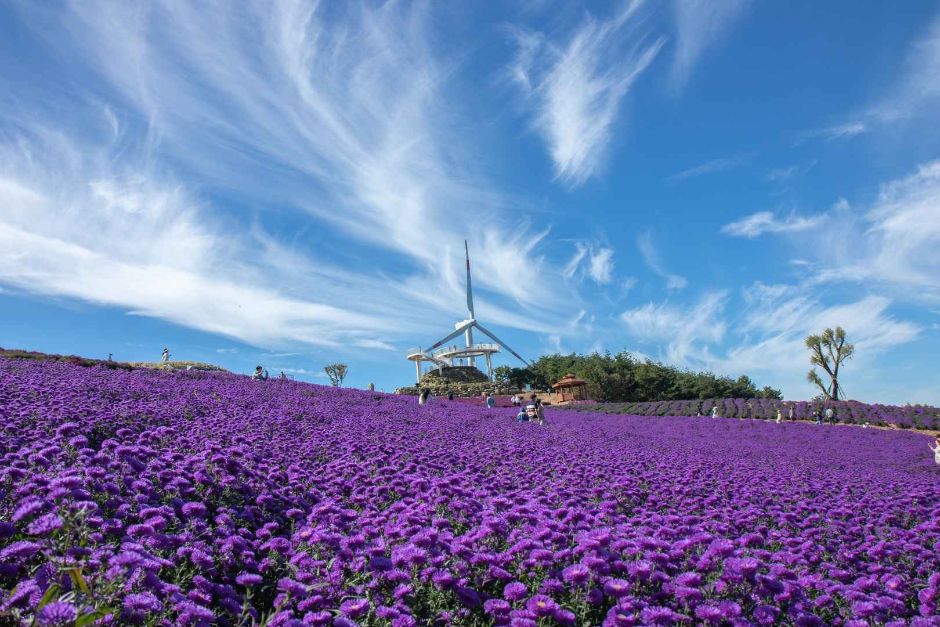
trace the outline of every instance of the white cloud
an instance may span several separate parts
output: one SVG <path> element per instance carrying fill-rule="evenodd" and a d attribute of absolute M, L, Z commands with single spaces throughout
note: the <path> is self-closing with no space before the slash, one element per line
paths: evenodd
<path fill-rule="evenodd" d="M 670 78 L 673 89 L 681 90 L 702 55 L 710 48 L 725 38 L 731 29 L 741 20 L 750 4 L 749 0 L 674 0 L 677 34 L 677 42 L 675 56 Z"/>
<path fill-rule="evenodd" d="M 614 251 L 609 248 L 601 248 L 593 252 L 590 260 L 589 269 L 589 273 L 592 279 L 597 283 L 602 284 L 606 284 L 611 282 L 614 265 L 613 257 Z"/>
<path fill-rule="evenodd" d="M 663 343 L 665 349 L 663 357 L 667 362 L 683 366 L 690 365 L 708 357 L 708 346 L 720 343 L 723 339 L 727 329 L 726 323 L 721 319 L 727 297 L 726 292 L 713 292 L 705 295 L 694 305 L 687 308 L 676 307 L 663 303 L 657 304 L 651 303 L 623 312 L 619 318 L 633 337 L 648 343 Z"/>
<path fill-rule="evenodd" d="M 140 7 L 93 1 L 72 4 L 63 12 L 40 5 L 22 5 L 24 23 L 41 25 L 51 51 L 84 73 L 80 91 L 70 95 L 70 113 L 50 124 L 40 108 L 8 112 L 13 128 L 0 141 L 0 236 L 4 241 L 0 281 L 34 292 L 80 298 L 265 345 L 292 342 L 388 349 L 402 337 L 426 332 L 430 321 L 460 312 L 463 298 L 463 238 L 470 238 L 478 309 L 485 321 L 535 330 L 550 330 L 579 306 L 577 294 L 559 298 L 550 287 L 559 273 L 536 252 L 548 232 L 531 230 L 476 173 L 454 134 L 446 90 L 448 62 L 430 48 L 427 10 L 389 3 L 375 9 L 352 5 L 333 10 L 288 1 L 199 6 L 168 0 Z M 312 251 L 331 245 L 391 255 L 409 271 L 405 277 L 388 277 L 378 268 L 358 269 L 279 240 L 263 230 L 265 213 L 284 210 L 306 213 L 310 226 L 303 248 Z M 219 210 L 189 181 L 250 206 L 259 218 Z M 543 295 L 536 301 L 524 298 L 531 290 Z"/>
<path fill-rule="evenodd" d="M 921 165 L 914 174 L 883 185 L 877 200 L 868 211 L 860 214 L 844 213 L 833 229 L 821 233 L 816 279 L 821 281 L 842 280 L 866 282 L 871 281 L 897 286 L 910 297 L 940 300 L 940 217 L 940 160 Z"/>
<path fill-rule="evenodd" d="M 891 289 L 900 298 L 940 302 L 940 239 L 940 160 L 921 165 L 914 174 L 883 184 L 875 202 L 866 210 L 854 209 L 842 198 L 829 211 L 811 216 L 790 216 L 781 219 L 768 212 L 760 212 L 725 226 L 723 232 L 735 236 L 754 238 L 766 233 L 777 234 L 791 239 L 802 258 L 791 261 L 809 275 L 809 280 L 815 283 L 836 282 L 854 282 Z"/>
<path fill-rule="evenodd" d="M 892 302 L 884 297 L 870 295 L 854 301 L 826 305 L 811 293 L 809 286 L 767 285 L 758 282 L 742 290 L 743 305 L 732 315 L 725 314 L 729 295 L 725 292 L 709 292 L 695 304 L 687 307 L 652 302 L 624 312 L 620 319 L 633 338 L 659 348 L 654 356 L 676 366 L 694 369 L 705 369 L 735 377 L 743 373 L 754 376 L 762 383 L 782 388 L 785 397 L 796 399 L 811 397 L 815 392 L 804 380 L 810 365 L 803 338 L 827 327 L 843 326 L 857 349 L 856 355 L 843 372 L 844 380 L 851 397 L 869 400 L 876 400 L 857 383 L 873 371 L 880 355 L 893 348 L 916 339 L 924 329 L 914 324 L 896 319 L 887 312 Z"/>
<path fill-rule="evenodd" d="M 855 301 L 831 305 L 824 305 L 804 287 L 784 285 L 765 285 L 758 283 L 744 290 L 745 306 L 741 319 L 735 326 L 739 336 L 720 358 L 716 356 L 708 365 L 723 373 L 746 372 L 766 379 L 782 389 L 786 398 L 805 398 L 815 393 L 804 380 L 811 366 L 804 342 L 805 337 L 829 327 L 842 326 L 846 330 L 849 341 L 856 345 L 856 355 L 842 374 L 850 397 L 874 400 L 865 390 L 853 386 L 865 372 L 872 370 L 879 355 L 896 346 L 914 340 L 923 330 L 915 324 L 897 320 L 887 312 L 892 302 L 881 296 L 867 296 Z"/>
<path fill-rule="evenodd" d="M 577 276 L 589 276 L 596 284 L 608 284 L 612 281 L 614 266 L 614 251 L 610 248 L 578 241 L 575 243 L 576 249 L 575 253 L 562 270 L 563 275 L 569 280 Z"/>
<path fill-rule="evenodd" d="M 708 161 L 697 166 L 692 167 L 672 175 L 669 178 L 673 180 L 679 180 L 698 177 L 728 170 L 741 164 L 742 160 L 739 158 L 721 158 Z"/>
<path fill-rule="evenodd" d="M 749 238 L 753 239 L 765 233 L 794 233 L 803 232 L 817 227 L 824 221 L 824 216 L 820 215 L 806 217 L 798 216 L 792 214 L 782 219 L 777 218 L 771 211 L 761 211 L 753 214 L 735 222 L 727 224 L 722 228 L 722 232 L 733 236 Z"/>
<path fill-rule="evenodd" d="M 580 185 L 593 175 L 601 164 L 612 134 L 614 122 L 622 100 L 636 80 L 653 61 L 664 43 L 662 38 L 650 41 L 639 31 L 642 24 L 636 14 L 642 2 L 635 0 L 609 20 L 598 20 L 589 15 L 564 41 L 554 41 L 543 35 L 516 29 L 512 31 L 519 50 L 509 69 L 510 76 L 522 90 L 535 116 L 534 126 L 546 143 L 553 162 L 556 178 L 572 186 Z"/>
<path fill-rule="evenodd" d="M 874 120 L 889 123 L 909 118 L 922 112 L 926 112 L 932 121 L 935 117 L 935 109 L 940 99 L 940 13 L 938 13 L 927 27 L 924 35 L 913 44 L 908 52 L 906 61 L 894 86 L 886 90 L 886 95 L 882 101 L 875 105 L 869 113 Z"/>
<path fill-rule="evenodd" d="M 827 140 L 833 140 L 850 138 L 860 135 L 869 131 L 868 125 L 861 121 L 853 121 L 832 126 L 825 127 L 804 132 L 799 135 L 796 143 L 800 143 L 811 139 L 820 138 Z"/>
<path fill-rule="evenodd" d="M 647 231 L 639 235 L 637 239 L 637 244 L 641 254 L 648 267 L 655 273 L 666 280 L 666 285 L 667 289 L 682 289 L 686 287 L 687 283 L 687 279 L 679 275 L 673 274 L 666 271 L 659 257 L 658 252 L 653 244 L 651 232 Z"/>

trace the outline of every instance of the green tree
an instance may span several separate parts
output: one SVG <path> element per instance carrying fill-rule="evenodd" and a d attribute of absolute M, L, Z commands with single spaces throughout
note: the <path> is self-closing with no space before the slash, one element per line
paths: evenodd
<path fill-rule="evenodd" d="M 513 369 L 509 366 L 502 365 L 504 366 L 499 366 L 493 369 L 493 379 L 495 383 L 502 385 L 509 385 L 510 374 Z"/>
<path fill-rule="evenodd" d="M 821 367 L 829 379 L 830 384 L 826 385 L 814 367 L 807 373 L 807 380 L 819 388 L 825 400 L 837 400 L 845 395 L 840 388 L 838 378 L 840 368 L 845 361 L 853 356 L 855 345 L 846 343 L 846 334 L 843 328 L 837 326 L 835 330 L 827 328 L 821 334 L 808 336 L 805 341 L 806 346 L 811 352 L 810 360 L 812 365 Z"/>
<path fill-rule="evenodd" d="M 347 364 L 337 363 L 333 363 L 324 367 L 324 371 L 328 376 L 331 382 L 334 387 L 341 387 L 348 370 Z"/>

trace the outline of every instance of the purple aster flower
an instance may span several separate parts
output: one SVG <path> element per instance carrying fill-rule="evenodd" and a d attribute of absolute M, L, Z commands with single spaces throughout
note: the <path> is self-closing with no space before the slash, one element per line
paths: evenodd
<path fill-rule="evenodd" d="M 27 531 L 30 535 L 35 535 L 42 536 L 47 535 L 62 527 L 63 522 L 57 514 L 53 513 L 48 513 L 36 519 L 29 524 Z"/>
<path fill-rule="evenodd" d="M 481 603 L 481 599 L 479 593 L 475 590 L 469 587 L 463 586 L 458 586 L 455 591 L 458 598 L 462 605 L 469 608 L 473 608 L 478 607 Z"/>
<path fill-rule="evenodd" d="M 255 573 L 243 572 L 236 575 L 236 583 L 243 586 L 259 585 L 263 580 L 261 575 Z"/>
<path fill-rule="evenodd" d="M 21 502 L 14 511 L 14 512 L 10 520 L 15 523 L 21 520 L 32 516 L 39 512 L 47 506 L 47 503 L 37 498 L 28 498 Z"/>
<path fill-rule="evenodd" d="M 591 573 L 589 569 L 582 564 L 574 564 L 564 569 L 562 573 L 563 580 L 573 584 L 577 586 L 585 583 L 590 579 Z"/>
<path fill-rule="evenodd" d="M 604 584 L 603 590 L 608 595 L 615 598 L 619 598 L 628 594 L 630 590 L 630 583 L 622 579 L 609 579 Z"/>
<path fill-rule="evenodd" d="M 526 602 L 526 609 L 540 617 L 553 615 L 559 606 L 551 597 L 539 594 L 532 597 Z"/>
<path fill-rule="evenodd" d="M 483 608 L 486 613 L 495 616 L 504 616 L 509 614 L 511 607 L 509 603 L 502 599 L 489 599 L 483 603 Z"/>
<path fill-rule="evenodd" d="M 340 606 L 340 611 L 346 616 L 353 619 L 359 618 L 365 615 L 369 611 L 370 605 L 369 601 L 366 599 L 351 599 L 343 602 Z"/>
<path fill-rule="evenodd" d="M 129 594 L 123 598 L 123 607 L 129 611 L 142 613 L 151 612 L 159 612 L 162 608 L 162 604 L 156 596 L 149 592 Z"/>
<path fill-rule="evenodd" d="M 21 559 L 29 557 L 33 555 L 41 550 L 41 545 L 34 542 L 24 540 L 13 543 L 0 551 L 0 560 L 15 559 Z"/>
<path fill-rule="evenodd" d="M 40 610 L 36 618 L 38 624 L 43 627 L 64 627 L 72 625 L 77 618 L 78 613 L 75 607 L 69 603 L 60 601 L 56 601 L 47 604 Z"/>
<path fill-rule="evenodd" d="M 528 590 L 526 586 L 520 582 L 511 582 L 504 587 L 503 596 L 509 601 L 518 601 L 524 599 L 528 594 Z"/>
<path fill-rule="evenodd" d="M 204 503 L 200 502 L 187 502 L 181 507 L 182 514 L 187 518 L 204 518 L 207 514 L 207 509 Z"/>

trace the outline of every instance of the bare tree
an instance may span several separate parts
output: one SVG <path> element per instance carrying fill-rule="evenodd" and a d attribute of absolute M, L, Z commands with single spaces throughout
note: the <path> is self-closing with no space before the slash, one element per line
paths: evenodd
<path fill-rule="evenodd" d="M 811 352 L 810 360 L 813 365 L 821 367 L 830 379 L 829 386 L 825 385 L 815 368 L 811 369 L 807 375 L 808 381 L 819 387 L 825 400 L 838 400 L 841 395 L 844 399 L 845 393 L 841 391 L 838 380 L 840 367 L 844 361 L 852 357 L 854 353 L 854 344 L 846 344 L 846 335 L 844 329 L 837 326 L 835 330 L 828 328 L 818 335 L 809 335 L 804 342 Z"/>
<path fill-rule="evenodd" d="M 347 364 L 337 363 L 331 364 L 324 367 L 324 370 L 330 379 L 331 383 L 334 387 L 340 387 L 347 373 L 348 369 Z"/>

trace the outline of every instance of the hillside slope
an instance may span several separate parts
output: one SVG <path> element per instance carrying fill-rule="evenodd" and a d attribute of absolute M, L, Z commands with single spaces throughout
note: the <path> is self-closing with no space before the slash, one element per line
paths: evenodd
<path fill-rule="evenodd" d="M 538 619 L 559 624 L 712 623 L 743 619 L 764 625 L 778 620 L 809 625 L 856 619 L 879 621 L 935 615 L 940 571 L 940 473 L 927 454 L 926 439 L 915 434 L 721 419 L 620 417 L 550 411 L 547 428 L 514 422 L 512 409 L 489 410 L 439 400 L 419 409 L 411 398 L 281 381 L 258 382 L 224 373 L 111 370 L 56 362 L 0 360 L 0 611 L 11 619 L 38 622 L 111 615 L 121 623 L 175 621 L 181 624 L 231 624 L 264 618 L 271 624 L 534 625 Z"/>

